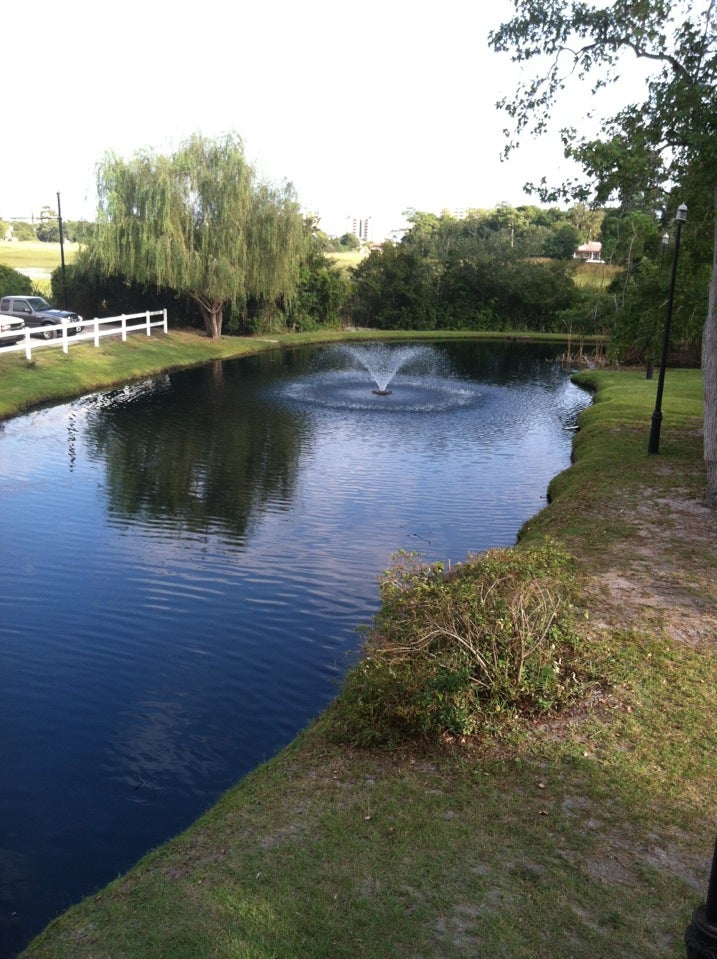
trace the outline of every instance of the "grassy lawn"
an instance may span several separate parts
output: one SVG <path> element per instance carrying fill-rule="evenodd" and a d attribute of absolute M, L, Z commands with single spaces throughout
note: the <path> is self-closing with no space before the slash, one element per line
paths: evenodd
<path fill-rule="evenodd" d="M 567 545 L 581 570 L 580 635 L 599 679 L 581 706 L 543 721 L 507 721 L 492 735 L 385 749 L 357 750 L 330 742 L 325 715 L 278 756 L 245 778 L 192 828 L 144 858 L 132 871 L 57 919 L 22 955 L 47 959 L 100 957 L 279 959 L 466 959 L 602 959 L 685 956 L 682 938 L 693 908 L 703 901 L 717 822 L 713 790 L 717 763 L 717 517 L 698 502 L 704 482 L 701 454 L 701 377 L 697 371 L 669 371 L 666 382 L 661 453 L 649 458 L 646 449 L 656 384 L 639 373 L 606 371 L 579 374 L 596 393 L 596 403 L 581 415 L 572 467 L 551 483 L 551 505 L 524 527 L 519 548 L 548 535 Z M 207 341 L 190 333 L 153 338 L 136 337 L 123 358 L 116 344 L 40 359 L 31 369 L 21 360 L 0 359 L 0 397 L 14 383 L 16 406 L 50 399 L 53 384 L 67 396 L 81 387 L 71 357 L 81 357 L 87 381 L 148 375 L 153 364 L 180 365 L 272 345 L 264 341 Z M 33 402 L 28 382 L 44 383 Z"/>
<path fill-rule="evenodd" d="M 59 243 L 48 243 L 36 241 L 11 242 L 6 241 L 0 241 L 0 263 L 21 271 L 30 268 L 51 272 L 57 267 L 61 265 L 61 252 Z M 64 242 L 65 263 L 71 263 L 79 249 L 79 244 Z"/>
<path fill-rule="evenodd" d="M 325 255 L 334 262 L 344 271 L 356 266 L 365 258 L 369 255 L 369 251 L 365 247 L 364 249 L 341 251 L 343 252 L 330 252 Z"/>

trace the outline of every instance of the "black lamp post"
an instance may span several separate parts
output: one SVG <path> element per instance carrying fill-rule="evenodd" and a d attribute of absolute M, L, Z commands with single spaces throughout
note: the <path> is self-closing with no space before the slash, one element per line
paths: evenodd
<path fill-rule="evenodd" d="M 660 252 L 661 257 L 664 257 L 668 249 L 670 237 L 668 233 L 664 233 L 661 237 Z M 653 360 L 649 359 L 647 363 L 646 374 L 646 379 L 653 379 Z"/>
<path fill-rule="evenodd" d="M 57 192 L 58 223 L 59 227 L 59 234 L 61 258 L 61 270 L 63 293 L 63 308 L 67 308 L 66 270 L 65 265 L 63 229 L 60 199 L 60 192 Z"/>
<path fill-rule="evenodd" d="M 688 959 L 717 959 L 717 843 L 716 841 L 708 887 L 706 903 L 698 907 L 695 911 L 685 933 L 685 942 Z"/>
<path fill-rule="evenodd" d="M 669 293 L 663 339 L 662 350 L 655 409 L 652 415 L 651 430 L 648 445 L 648 453 L 655 454 L 659 452 L 660 433 L 662 418 L 662 400 L 672 314 L 681 231 L 683 225 L 687 218 L 687 207 L 684 203 L 677 208 L 675 220 L 677 225 L 673 258 Z"/>

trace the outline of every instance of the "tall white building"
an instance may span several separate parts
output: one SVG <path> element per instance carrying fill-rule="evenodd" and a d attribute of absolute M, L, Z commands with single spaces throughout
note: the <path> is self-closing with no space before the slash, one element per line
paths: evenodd
<path fill-rule="evenodd" d="M 367 242 L 373 240 L 373 226 L 372 217 L 360 218 L 349 216 L 347 219 L 347 228 L 345 232 L 351 233 L 357 237 L 363 242 Z"/>

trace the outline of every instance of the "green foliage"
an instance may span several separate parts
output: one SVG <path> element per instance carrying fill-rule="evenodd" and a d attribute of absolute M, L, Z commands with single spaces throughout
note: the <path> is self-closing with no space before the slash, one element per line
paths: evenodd
<path fill-rule="evenodd" d="M 623 265 L 629 269 L 645 257 L 658 262 L 664 255 L 661 242 L 662 230 L 658 219 L 650 213 L 635 210 L 627 211 L 614 208 L 606 211 L 600 235 L 603 245 L 603 258 L 611 262 Z"/>
<path fill-rule="evenodd" d="M 410 246 L 399 246 L 386 242 L 378 250 L 374 250 L 353 271 L 355 285 L 352 312 L 355 320 L 358 324 L 387 329 L 435 329 L 438 315 L 436 282 L 437 273 L 431 261 Z"/>
<path fill-rule="evenodd" d="M 63 220 L 62 227 L 62 238 L 65 243 L 71 243 L 88 244 L 96 232 L 96 224 L 83 220 Z M 59 220 L 55 219 L 45 219 L 37 228 L 37 239 L 42 242 L 60 243 L 60 238 Z"/>
<path fill-rule="evenodd" d="M 159 288 L 150 284 L 133 282 L 118 274 L 107 275 L 82 249 L 72 264 L 66 264 L 64 282 L 61 267 L 57 267 L 51 274 L 52 302 L 61 303 L 65 298 L 70 306 L 86 318 L 115 316 L 167 308 L 170 312 L 173 326 L 202 327 L 202 320 L 196 305 L 191 299 L 168 288 Z"/>
<path fill-rule="evenodd" d="M 610 303 L 616 308 L 611 323 L 610 349 L 612 354 L 630 362 L 655 361 L 659 359 L 665 324 L 671 265 L 671 255 L 667 254 L 660 260 L 642 259 L 630 273 L 615 279 L 610 288 Z M 707 290 L 709 286 L 709 264 L 703 263 L 680 272 L 680 283 L 676 285 L 671 321 L 670 350 L 672 361 L 684 366 L 698 366 L 702 330 L 707 309 Z"/>
<path fill-rule="evenodd" d="M 351 308 L 355 323 L 386 329 L 534 330 L 557 331 L 563 329 L 562 313 L 574 308 L 581 298 L 573 280 L 572 241 L 568 258 L 565 236 L 559 249 L 551 250 L 568 259 L 535 259 L 534 253 L 543 253 L 553 239 L 558 224 L 574 239 L 576 230 L 558 212 L 502 206 L 493 211 L 470 211 L 463 219 L 412 212 L 410 216 L 412 227 L 400 244 L 385 243 L 367 257 L 353 270 L 355 285 Z"/>
<path fill-rule="evenodd" d="M 337 327 L 340 323 L 343 311 L 349 295 L 350 281 L 334 262 L 322 254 L 307 255 L 300 269 L 296 295 L 290 307 L 287 319 L 288 325 L 299 331 L 308 331 L 321 327 Z"/>
<path fill-rule="evenodd" d="M 574 700 L 586 685 L 570 597 L 574 587 L 571 560 L 555 542 L 546 541 L 536 546 L 491 550 L 445 572 L 441 564 L 424 565 L 414 554 L 400 553 L 379 587 L 382 605 L 366 635 L 362 659 L 349 673 L 343 691 L 330 712 L 330 725 L 336 738 L 362 745 L 408 739 L 472 734 L 506 716 L 527 716 L 559 708 Z"/>
<path fill-rule="evenodd" d="M 554 106 L 572 76 L 584 83 L 589 74 L 598 75 L 592 86 L 595 91 L 619 79 L 621 72 L 634 56 L 654 67 L 644 102 L 629 105 L 604 123 L 602 136 L 595 140 L 579 140 L 571 129 L 562 132 L 567 154 L 579 160 L 594 179 L 598 202 L 604 202 L 612 195 L 619 196 L 623 205 L 658 196 L 666 181 L 681 182 L 687 170 L 708 172 L 708 185 L 713 184 L 715 151 L 714 127 L 717 68 L 717 36 L 710 20 L 712 3 L 665 0 L 645 0 L 639 3 L 565 3 L 561 0 L 515 0 L 515 16 L 490 34 L 490 43 L 496 51 L 510 53 L 514 61 L 537 60 L 537 74 L 520 85 L 514 97 L 506 97 L 499 104 L 513 120 L 516 134 L 545 132 Z M 510 141 L 508 152 L 518 144 Z"/>
<path fill-rule="evenodd" d="M 311 233 L 304 244 L 295 293 L 291 300 L 269 296 L 247 296 L 244 301 L 230 304 L 225 311 L 225 331 L 229 333 L 280 333 L 289 330 L 302 331 L 339 326 L 350 285 L 348 278 L 331 260 L 320 252 L 321 238 L 317 238 L 310 222 L 305 227 Z M 108 273 L 93 252 L 83 249 L 78 253 L 74 263 L 66 267 L 67 299 L 82 315 L 102 317 L 165 308 L 170 309 L 173 325 L 202 327 L 203 321 L 198 305 L 191 297 L 168 286 L 161 287 L 149 282 L 133 281 L 120 272 Z M 62 276 L 58 268 L 52 275 L 53 295 L 59 303 L 62 298 Z"/>
<path fill-rule="evenodd" d="M 340 237 L 338 242 L 341 249 L 350 250 L 360 249 L 361 244 L 359 239 L 354 233 L 346 233 Z"/>
<path fill-rule="evenodd" d="M 83 220 L 63 220 L 63 234 L 65 241 L 83 244 L 88 244 L 96 232 L 97 227 L 96 223 Z"/>
<path fill-rule="evenodd" d="M 108 154 L 99 170 L 100 209 L 98 231 L 90 246 L 93 259 L 106 274 L 122 276 L 134 283 L 170 288 L 193 299 L 198 304 L 209 336 L 221 336 L 224 308 L 231 307 L 242 317 L 251 298 L 263 308 L 278 305 L 294 296 L 301 256 L 306 242 L 305 227 L 291 185 L 276 186 L 260 180 L 246 159 L 241 141 L 232 135 L 213 141 L 194 135 L 171 156 L 157 156 L 147 150 L 126 161 Z"/>
<path fill-rule="evenodd" d="M 31 241 L 36 239 L 36 231 L 35 227 L 28 223 L 24 222 L 13 222 L 12 225 L 13 238 L 18 241 Z"/>
<path fill-rule="evenodd" d="M 564 223 L 554 228 L 547 237 L 544 244 L 544 252 L 546 256 L 557 259 L 572 259 L 576 249 L 580 245 L 581 239 L 577 227 L 570 223 Z"/>
<path fill-rule="evenodd" d="M 717 506 L 717 182 L 717 33 L 714 20 L 714 0 L 645 0 L 608 4 L 587 0 L 514 0 L 514 16 L 489 35 L 494 50 L 507 52 L 522 65 L 534 59 L 537 73 L 519 85 L 515 95 L 499 102 L 513 120 L 513 136 L 547 131 L 554 105 L 573 81 L 583 84 L 583 96 L 620 80 L 621 73 L 637 58 L 649 70 L 642 99 L 601 120 L 599 137 L 581 139 L 573 128 L 561 131 L 565 155 L 583 167 L 584 179 L 550 187 L 544 179 L 536 189 L 542 199 L 592 198 L 597 205 L 618 201 L 623 214 L 637 210 L 653 216 L 660 212 L 666 225 L 683 202 L 689 207 L 690 217 L 702 230 L 686 229 L 684 243 L 693 242 L 691 287 L 698 276 L 709 276 L 702 301 L 706 303 L 700 348 L 704 385 L 704 457 L 707 474 L 707 504 Z M 519 139 L 510 140 L 505 153 L 517 146 Z M 592 89 L 584 89 L 588 76 L 594 77 Z M 711 248 L 697 235 L 706 232 Z M 646 288 L 638 285 L 632 292 L 636 295 Z"/>
<path fill-rule="evenodd" d="M 36 236 L 39 241 L 56 243 L 60 243 L 60 234 L 59 223 L 56 219 L 52 220 L 47 219 L 41 222 L 38 226 L 36 232 Z M 63 225 L 63 240 L 64 238 L 64 223 Z"/>
<path fill-rule="evenodd" d="M 355 323 L 389 329 L 527 330 L 602 334 L 616 329 L 623 320 L 625 292 L 631 280 L 630 274 L 645 256 L 657 261 L 661 254 L 657 220 L 645 214 L 617 210 L 591 210 L 580 203 L 567 211 L 530 207 L 512 208 L 504 205 L 492 210 L 471 210 L 461 219 L 412 211 L 409 216 L 411 228 L 399 245 L 386 243 L 363 260 L 354 271 L 355 289 L 351 307 Z M 572 256 L 580 241 L 601 237 L 607 255 L 613 263 L 627 264 L 628 277 L 622 288 L 607 292 L 607 283 L 587 283 L 578 275 L 581 265 Z"/>
<path fill-rule="evenodd" d="M 33 292 L 32 281 L 24 274 L 19 272 L 4 264 L 0 264 L 0 296 L 4 296 L 18 294 L 30 294 Z"/>

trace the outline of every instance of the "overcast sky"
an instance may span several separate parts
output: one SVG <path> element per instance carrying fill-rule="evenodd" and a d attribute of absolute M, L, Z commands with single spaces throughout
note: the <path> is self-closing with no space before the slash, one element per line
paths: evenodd
<path fill-rule="evenodd" d="M 46 205 L 56 208 L 59 190 L 64 218 L 93 217 L 96 204 L 95 166 L 107 150 L 126 158 L 145 146 L 167 153 L 195 131 L 211 137 L 230 132 L 239 134 L 259 172 L 273 181 L 292 181 L 303 208 L 320 214 L 322 228 L 333 235 L 345 232 L 347 217 L 371 218 L 377 240 L 400 224 L 407 207 L 429 212 L 532 202 L 521 190 L 526 180 L 567 172 L 557 135 L 525 146 L 505 164 L 499 160 L 507 117 L 495 109 L 495 100 L 514 89 L 521 74 L 506 55 L 496 55 L 488 48 L 487 33 L 512 15 L 510 0 L 445 0 L 422 4 L 414 0 L 254 0 L 250 2 L 138 0 L 98 3 L 94 0 L 38 0 L 5 4 L 3 34 L 13 44 L 6 51 L 0 189 L 0 217 L 30 216 Z M 578 122 L 584 106 L 577 105 L 568 119 Z"/>

